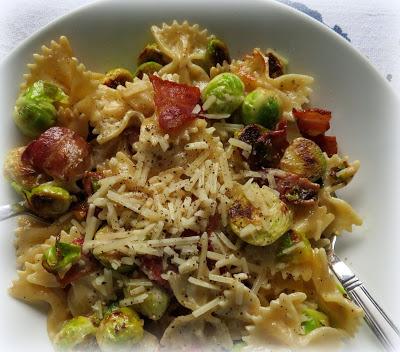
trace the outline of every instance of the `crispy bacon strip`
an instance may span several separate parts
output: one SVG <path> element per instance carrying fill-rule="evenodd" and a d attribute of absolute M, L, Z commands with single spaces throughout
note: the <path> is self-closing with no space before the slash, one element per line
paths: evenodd
<path fill-rule="evenodd" d="M 150 255 L 144 255 L 140 257 L 141 265 L 141 269 L 151 281 L 154 281 L 161 286 L 167 288 L 169 287 L 169 283 L 161 277 L 162 272 L 163 274 L 162 259 L 158 257 Z"/>
<path fill-rule="evenodd" d="M 199 101 L 200 97 L 200 91 L 198 88 L 165 80 L 153 75 L 150 79 L 153 85 L 155 95 L 154 96 L 159 125 L 161 129 L 167 132 L 174 132 L 179 130 L 196 117 L 192 112 L 194 108 Z"/>
<path fill-rule="evenodd" d="M 276 130 L 266 132 L 262 134 L 252 146 L 252 151 L 248 160 L 251 170 L 260 170 L 261 168 L 265 168 L 276 167 L 283 155 L 285 150 L 289 144 L 287 140 L 287 121 L 283 120 L 278 123 Z"/>
<path fill-rule="evenodd" d="M 335 136 L 325 136 L 325 132 L 330 128 L 331 112 L 326 110 L 320 109 L 308 109 L 303 111 L 299 110 L 293 109 L 293 114 L 295 118 L 300 132 L 304 137 L 314 141 L 325 152 L 330 156 L 337 153 L 337 142 Z"/>
<path fill-rule="evenodd" d="M 308 109 L 303 111 L 299 110 L 293 109 L 293 114 L 296 120 L 299 130 L 301 134 L 306 134 L 310 136 L 315 136 L 323 134 L 330 128 L 331 112 L 326 110 L 318 109 Z"/>
<path fill-rule="evenodd" d="M 47 174 L 55 179 L 68 183 L 79 179 L 90 166 L 91 161 L 89 144 L 79 135 L 70 129 L 63 127 L 51 127 L 43 133 L 35 140 L 28 145 L 21 156 L 21 161 L 26 165 L 31 167 L 38 172 Z"/>

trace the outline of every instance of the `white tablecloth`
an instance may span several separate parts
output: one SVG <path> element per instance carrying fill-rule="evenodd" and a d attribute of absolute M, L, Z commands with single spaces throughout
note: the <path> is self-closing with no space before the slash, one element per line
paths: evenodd
<path fill-rule="evenodd" d="M 394 0 L 295 0 L 280 0 L 296 8 L 321 21 L 347 38 L 352 44 L 356 48 L 369 59 L 385 78 L 390 81 L 394 88 L 400 92 L 400 0 Z M 5 56 L 24 39 L 54 19 L 82 5 L 92 2 L 94 0 L 65 0 L 61 1 L 51 0 L 0 0 L 1 7 L 0 18 L 0 59 Z"/>

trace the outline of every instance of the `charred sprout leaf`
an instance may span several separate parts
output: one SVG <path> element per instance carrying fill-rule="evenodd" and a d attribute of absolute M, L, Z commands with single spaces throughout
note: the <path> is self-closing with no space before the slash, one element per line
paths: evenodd
<path fill-rule="evenodd" d="M 133 77 L 129 70 L 122 68 L 117 68 L 112 70 L 108 71 L 103 80 L 102 84 L 103 84 L 111 88 L 115 89 L 120 85 L 124 86 L 126 82 L 131 82 L 133 81 Z"/>
<path fill-rule="evenodd" d="M 312 257 L 312 249 L 310 244 L 308 240 L 303 234 L 297 233 L 293 231 L 289 231 L 280 238 L 278 243 L 276 256 L 279 261 L 290 262 L 295 264 L 307 261 Z"/>
<path fill-rule="evenodd" d="M 266 54 L 268 58 L 269 76 L 272 78 L 276 78 L 284 74 L 284 64 L 274 53 L 270 52 Z"/>
<path fill-rule="evenodd" d="M 250 124 L 259 124 L 269 129 L 273 129 L 279 120 L 282 111 L 281 106 L 281 101 L 278 95 L 272 91 L 262 88 L 258 88 L 246 96 L 242 105 L 242 115 L 243 123 L 247 125 Z"/>
<path fill-rule="evenodd" d="M 265 246 L 274 242 L 288 230 L 292 224 L 292 213 L 285 203 L 281 201 L 277 195 L 271 191 L 268 187 L 264 186 L 260 188 L 257 184 L 251 184 L 252 193 L 259 196 L 258 200 L 261 200 L 265 203 L 257 207 L 251 203 L 241 191 L 234 197 L 233 204 L 229 209 L 228 214 L 228 221 L 231 230 L 244 241 L 255 246 Z M 268 209 L 268 215 L 263 212 L 264 209 Z"/>
<path fill-rule="evenodd" d="M 159 71 L 163 66 L 162 65 L 158 63 L 153 61 L 149 61 L 142 64 L 136 69 L 135 73 L 135 77 L 142 79 L 144 74 L 148 75 L 149 76 L 154 73 Z"/>
<path fill-rule="evenodd" d="M 48 249 L 43 255 L 42 260 L 42 264 L 45 269 L 49 272 L 55 274 L 60 274 L 62 277 L 72 266 L 72 265 L 79 261 L 81 257 L 81 246 L 71 244 L 62 242 L 56 242 L 56 244 Z"/>
<path fill-rule="evenodd" d="M 33 212 L 44 218 L 52 218 L 60 215 L 68 211 L 72 201 L 72 198 L 68 191 L 60 187 L 47 183 L 46 183 L 33 188 L 27 195 L 27 201 L 29 206 Z"/>
<path fill-rule="evenodd" d="M 93 254 L 95 257 L 104 267 L 115 270 L 121 273 L 125 273 L 129 272 L 133 270 L 135 266 L 134 264 L 130 265 L 121 263 L 121 257 L 127 256 L 116 250 L 111 251 L 103 252 Z M 95 236 L 95 240 L 97 240 L 108 233 L 112 232 L 112 229 L 107 225 L 102 227 L 96 232 Z"/>
<path fill-rule="evenodd" d="M 142 314 L 148 318 L 154 320 L 159 320 L 163 316 L 169 305 L 170 297 L 166 291 L 158 287 L 153 287 L 147 292 L 148 296 L 145 301 L 135 306 L 138 312 Z"/>
<path fill-rule="evenodd" d="M 287 171 L 308 179 L 311 181 L 315 181 L 324 176 L 326 169 L 326 160 L 321 150 L 316 143 L 308 139 L 300 137 L 294 140 L 291 145 L 287 148 L 280 162 L 280 167 L 282 170 Z"/>
<path fill-rule="evenodd" d="M 232 62 L 231 61 L 228 48 L 226 44 L 221 40 L 217 38 L 211 38 L 207 44 L 206 54 L 205 58 L 208 66 L 210 67 L 215 66 L 218 64 L 222 65 L 225 60 L 228 63 Z"/>
<path fill-rule="evenodd" d="M 17 99 L 14 111 L 14 120 L 17 126 L 23 134 L 29 137 L 36 137 L 56 123 L 57 116 L 57 112 L 55 104 L 66 104 L 68 101 L 68 96 L 58 87 L 48 82 L 42 81 L 37 81 L 31 86 Z"/>
<path fill-rule="evenodd" d="M 153 43 L 154 44 L 148 44 L 143 50 L 140 54 L 137 61 L 137 65 L 139 66 L 147 62 L 155 62 L 163 66 L 171 62 L 171 59 L 160 50 L 157 44 Z"/>
<path fill-rule="evenodd" d="M 303 312 L 304 321 L 302 322 L 302 326 L 305 334 L 309 333 L 317 328 L 325 326 L 329 326 L 329 320 L 326 314 L 323 313 L 314 309 L 309 308 L 305 308 Z"/>
<path fill-rule="evenodd" d="M 264 128 L 264 127 L 257 124 L 251 124 L 246 126 L 235 134 L 235 137 L 246 143 L 251 145 L 252 146 L 256 143 L 259 138 L 268 130 Z"/>
<path fill-rule="evenodd" d="M 144 333 L 143 322 L 138 315 L 133 309 L 126 307 L 114 309 L 109 313 L 107 313 L 101 322 L 96 334 L 96 340 L 101 350 L 106 352 L 111 351 L 127 351 L 132 350 L 133 347 L 142 340 Z"/>
<path fill-rule="evenodd" d="M 76 347 L 84 342 L 89 337 L 94 335 L 96 331 L 96 328 L 93 324 L 90 318 L 82 316 L 78 316 L 66 321 L 65 321 L 60 331 L 56 335 L 53 342 L 55 347 L 56 351 L 71 351 Z"/>
<path fill-rule="evenodd" d="M 203 90 L 202 95 L 203 108 L 209 113 L 216 114 L 231 114 L 242 104 L 244 97 L 244 85 L 240 78 L 234 74 L 230 73 L 221 73 L 212 79 Z"/>

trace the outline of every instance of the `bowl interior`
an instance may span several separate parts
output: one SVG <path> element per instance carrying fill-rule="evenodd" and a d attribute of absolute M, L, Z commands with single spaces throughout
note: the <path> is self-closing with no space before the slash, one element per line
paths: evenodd
<path fill-rule="evenodd" d="M 22 142 L 12 120 L 12 110 L 25 67 L 42 45 L 62 35 L 68 35 L 76 55 L 89 69 L 103 71 L 118 66 L 134 69 L 138 52 L 150 39 L 150 26 L 174 20 L 198 23 L 227 42 L 233 57 L 239 57 L 254 47 L 273 48 L 289 59 L 289 71 L 313 75 L 315 80 L 312 105 L 333 111 L 331 134 L 337 135 L 340 151 L 361 162 L 361 170 L 347 190 L 339 195 L 351 203 L 364 219 L 364 225 L 351 234 L 339 239 L 338 252 L 347 261 L 394 320 L 400 323 L 400 306 L 395 303 L 400 286 L 398 277 L 400 238 L 397 233 L 399 222 L 397 218 L 399 187 L 395 180 L 400 164 L 396 154 L 400 150 L 399 139 L 396 134 L 399 129 L 399 102 L 385 80 L 343 39 L 325 26 L 286 6 L 275 2 L 250 0 L 190 1 L 115 0 L 99 2 L 81 9 L 54 22 L 26 41 L 0 64 L 0 114 L 3 126 L 0 132 L 0 159 L 3 163 L 6 150 Z M 33 350 L 51 351 L 45 329 L 45 318 L 42 307 L 33 307 L 10 298 L 6 291 L 12 279 L 16 277 L 13 238 L 14 220 L 0 223 L 2 229 L 0 264 L 3 270 L 0 286 L 0 306 L 3 312 L 0 322 L 0 345 L 16 351 Z M 371 349 L 379 346 L 364 325 L 356 338 L 346 344 L 345 350 Z M 16 199 L 3 177 L 0 181 L 0 203 L 7 203 Z"/>

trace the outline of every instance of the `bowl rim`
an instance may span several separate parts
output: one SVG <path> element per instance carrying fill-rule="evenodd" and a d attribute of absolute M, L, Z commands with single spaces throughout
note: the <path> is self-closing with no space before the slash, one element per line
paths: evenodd
<path fill-rule="evenodd" d="M 253 4 L 269 6 L 275 7 L 290 13 L 295 16 L 312 25 L 316 28 L 337 41 L 360 60 L 369 70 L 393 95 L 400 104 L 400 95 L 369 60 L 357 49 L 348 41 L 323 22 L 321 22 L 297 9 L 294 8 L 289 5 L 278 0 L 246 0 L 246 6 Z M 0 66 L 7 66 L 12 59 L 16 56 L 33 40 L 39 37 L 46 32 L 50 31 L 57 25 L 73 17 L 77 14 L 82 12 L 89 11 L 94 8 L 106 6 L 111 3 L 117 7 L 124 3 L 129 4 L 134 4 L 129 0 L 97 0 L 80 6 L 52 20 L 41 28 L 34 32 L 15 46 L 13 49 L 0 60 Z M 188 6 L 187 0 L 163 0 L 163 5 L 169 4 L 172 6 Z M 236 5 L 244 4 L 243 0 L 218 0 L 217 2 L 213 1 L 213 4 L 221 5 L 224 3 L 232 5 L 232 3 Z M 152 3 L 159 3 L 159 0 L 135 0 L 135 5 L 140 5 L 151 6 Z M 204 0 L 191 0 L 190 5 L 204 3 Z"/>

